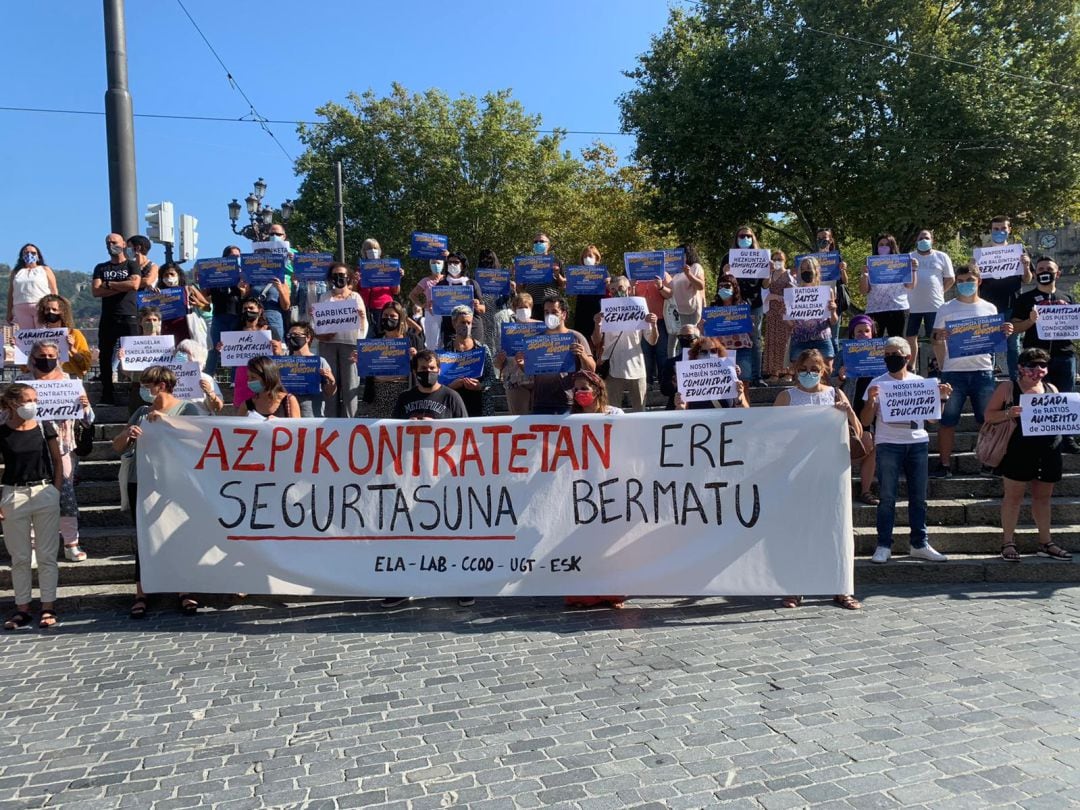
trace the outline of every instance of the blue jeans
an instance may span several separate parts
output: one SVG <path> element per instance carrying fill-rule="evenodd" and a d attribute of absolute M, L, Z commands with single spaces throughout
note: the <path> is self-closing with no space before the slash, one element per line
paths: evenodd
<path fill-rule="evenodd" d="M 1075 355 L 1051 357 L 1048 369 L 1047 380 L 1061 392 L 1070 392 L 1074 390 L 1076 369 L 1076 359 Z"/>
<path fill-rule="evenodd" d="M 876 468 L 880 501 L 876 512 L 877 546 L 892 548 L 895 519 L 895 508 L 901 471 L 908 483 L 908 516 L 910 528 L 910 545 L 913 549 L 928 546 L 927 514 L 928 456 L 929 441 L 914 444 L 877 444 L 876 449 Z"/>
<path fill-rule="evenodd" d="M 656 383 L 659 379 L 659 373 L 668 357 L 667 353 L 668 335 L 666 325 L 662 317 L 656 322 L 659 336 L 655 346 L 651 345 L 646 341 L 642 341 L 641 346 L 645 359 L 648 383 Z"/>
<path fill-rule="evenodd" d="M 221 333 L 227 331 L 237 331 L 239 324 L 239 317 L 235 314 L 215 314 L 212 318 L 209 333 L 209 348 L 205 372 L 211 376 L 215 375 L 220 363 L 220 355 L 216 348 L 217 344 L 221 341 Z"/>
<path fill-rule="evenodd" d="M 979 426 L 983 423 L 985 410 L 996 387 L 996 383 L 992 371 L 951 371 L 942 373 L 941 382 L 952 386 L 951 396 L 943 403 L 940 423 L 941 427 L 955 427 L 960 420 L 964 403 L 967 398 L 971 399 L 974 415 Z"/>
<path fill-rule="evenodd" d="M 272 339 L 280 341 L 284 339 L 284 318 L 283 314 L 280 310 L 267 307 L 264 311 L 264 315 L 269 325 L 271 333 Z"/>
<path fill-rule="evenodd" d="M 738 368 L 740 379 L 749 383 L 753 378 L 752 348 L 740 348 L 735 350 L 735 360 Z"/>
<path fill-rule="evenodd" d="M 752 347 L 750 351 L 750 380 L 755 382 L 761 379 L 762 343 L 762 334 L 763 308 L 759 307 L 751 310 L 751 316 L 753 327 L 751 334 L 752 340 Z"/>

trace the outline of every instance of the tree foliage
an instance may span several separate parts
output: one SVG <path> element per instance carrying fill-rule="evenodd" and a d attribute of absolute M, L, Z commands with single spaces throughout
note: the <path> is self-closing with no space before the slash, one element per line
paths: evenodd
<path fill-rule="evenodd" d="M 768 228 L 781 226 L 773 214 L 790 214 L 799 227 L 788 235 L 807 247 L 816 228 L 829 225 L 863 238 L 888 228 L 909 248 L 919 227 L 983 231 L 990 216 L 1006 212 L 1023 224 L 1061 220 L 1080 203 L 1080 91 L 1062 88 L 1080 77 L 1080 42 L 1075 0 L 897 0 L 887 3 L 827 0 L 702 0 L 690 11 L 677 8 L 631 75 L 637 86 L 621 99 L 624 127 L 638 136 L 637 157 L 658 193 L 650 199 L 652 215 L 718 250 L 747 219 Z"/>

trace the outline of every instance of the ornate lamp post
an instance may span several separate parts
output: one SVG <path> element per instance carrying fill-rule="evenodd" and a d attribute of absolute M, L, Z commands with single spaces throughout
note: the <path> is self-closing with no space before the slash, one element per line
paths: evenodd
<path fill-rule="evenodd" d="M 275 216 L 279 216 L 282 222 L 288 222 L 294 211 L 293 201 L 288 199 L 283 202 L 278 211 L 263 201 L 268 186 L 260 176 L 253 185 L 253 191 L 245 198 L 244 202 L 249 220 L 248 224 L 238 229 L 237 224 L 242 211 L 241 203 L 235 198 L 228 204 L 228 212 L 233 232 L 254 242 L 269 240 L 269 227 L 273 224 Z"/>

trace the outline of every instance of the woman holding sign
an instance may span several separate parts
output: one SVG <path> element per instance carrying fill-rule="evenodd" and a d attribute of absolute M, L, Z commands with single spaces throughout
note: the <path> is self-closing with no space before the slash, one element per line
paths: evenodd
<path fill-rule="evenodd" d="M 990 424 L 998 424 L 1011 420 L 1016 423 L 1004 457 L 995 471 L 1003 477 L 1004 493 L 1001 516 L 1003 535 L 1001 555 L 1006 561 L 1019 562 L 1020 558 L 1014 538 L 1020 507 L 1029 481 L 1031 485 L 1031 511 L 1038 530 L 1039 544 L 1038 556 L 1065 561 L 1071 560 L 1072 555 L 1052 540 L 1050 531 L 1051 500 L 1055 483 L 1061 480 L 1063 470 L 1060 434 L 1024 435 L 1021 423 L 1025 408 L 1020 404 L 1022 395 L 1057 393 L 1056 387 L 1045 380 L 1051 357 L 1044 349 L 1033 348 L 1022 351 L 1018 360 L 1019 380 L 1002 382 L 993 393 L 985 413 L 985 421 Z"/>
<path fill-rule="evenodd" d="M 382 311 L 401 291 L 400 285 L 390 286 L 364 287 L 360 282 L 357 271 L 355 284 L 364 303 L 368 314 L 368 327 L 364 337 L 374 337 L 376 328 Z M 372 261 L 380 259 L 382 255 L 380 243 L 375 238 L 366 238 L 363 243 L 361 249 L 362 260 Z M 400 270 L 402 279 L 405 270 Z"/>
<path fill-rule="evenodd" d="M 868 258 L 860 282 L 860 290 L 866 297 L 866 313 L 874 319 L 879 335 L 890 337 L 903 337 L 906 333 L 906 322 L 909 309 L 908 291 L 915 288 L 917 282 L 916 269 L 918 260 L 909 255 L 902 260 L 896 239 L 892 234 L 884 233 L 875 240 L 874 247 L 876 257 L 896 257 L 893 264 L 905 264 L 910 268 L 907 272 L 910 282 L 873 282 L 871 275 L 875 273 L 887 274 L 894 267 L 877 267 L 884 263 L 872 256 Z M 873 273 L 870 265 L 874 265 Z"/>
<path fill-rule="evenodd" d="M 821 353 L 827 365 L 826 377 L 831 376 L 833 361 L 836 353 L 833 338 L 832 328 L 839 323 L 839 316 L 835 294 L 831 293 L 826 310 L 826 317 L 822 318 L 790 319 L 792 334 L 789 360 L 794 363 L 803 352 L 813 349 Z M 799 263 L 797 288 L 826 287 L 821 280 L 820 265 L 814 257 L 808 255 Z"/>
<path fill-rule="evenodd" d="M 483 295 L 478 282 L 468 276 L 468 260 L 462 253 L 450 253 L 446 260 L 446 276 L 432 287 L 432 297 L 436 295 L 434 290 L 441 287 L 470 287 L 472 294 L 472 307 L 474 314 L 482 315 L 487 311 L 482 299 Z M 451 316 L 445 315 L 441 320 L 439 345 L 444 345 L 454 337 L 455 332 Z M 472 324 L 472 336 L 482 343 L 485 339 L 484 325 L 482 320 L 475 320 Z"/>
<path fill-rule="evenodd" d="M 792 380 L 789 370 L 789 350 L 791 335 L 791 324 L 784 319 L 784 290 L 795 285 L 795 280 L 786 265 L 786 256 L 783 251 L 772 251 L 770 274 L 767 284 L 769 294 L 768 305 L 764 320 L 765 334 L 765 346 L 763 356 L 763 374 L 767 385 L 789 384 Z"/>
<path fill-rule="evenodd" d="M 738 352 L 749 358 L 748 369 L 744 369 L 744 378 L 757 385 L 761 382 L 762 350 L 761 341 L 764 303 L 762 294 L 764 289 L 769 287 L 770 279 L 752 278 L 739 278 L 737 283 L 740 293 L 740 301 L 750 304 L 751 312 L 752 330 L 750 334 L 752 345 L 749 352 Z M 753 229 L 748 226 L 742 226 L 737 231 L 730 244 L 730 250 L 763 250 Z M 726 261 L 721 271 L 722 275 L 731 273 L 730 265 Z M 740 368 L 744 367 L 744 360 L 739 359 Z"/>
<path fill-rule="evenodd" d="M 331 368 L 324 357 L 319 357 L 319 367 L 320 393 L 295 395 L 300 407 L 302 418 L 323 418 L 325 414 L 325 402 L 336 394 L 336 383 Z M 291 324 L 287 331 L 286 340 L 290 356 L 310 357 L 315 356 L 310 348 L 315 339 L 315 332 L 308 322 L 299 321 Z"/>
<path fill-rule="evenodd" d="M 46 263 L 36 244 L 28 243 L 21 248 L 18 257 L 9 277 L 9 286 L 7 302 L 8 324 L 15 324 L 22 329 L 30 329 L 46 325 L 37 320 L 37 305 L 44 296 L 58 294 L 57 284 L 53 271 Z"/>
<path fill-rule="evenodd" d="M 318 296 L 318 303 L 353 301 L 358 312 L 359 322 L 358 328 L 348 328 L 332 332 L 319 334 L 319 354 L 327 360 L 336 381 L 336 394 L 327 400 L 327 417 L 356 418 L 360 395 L 360 383 L 357 366 L 351 359 L 360 338 L 367 336 L 367 317 L 365 304 L 360 294 L 354 291 L 350 284 L 350 271 L 347 265 L 339 262 L 331 265 L 328 274 L 329 290 Z"/>
<path fill-rule="evenodd" d="M 742 379 L 750 382 L 755 379 L 753 373 L 755 366 L 753 358 L 754 342 L 752 331 L 734 334 L 718 336 L 718 338 L 728 350 L 735 353 L 736 361 Z M 743 280 L 739 280 L 729 273 L 725 272 L 718 278 L 716 296 L 712 306 L 719 307 L 736 306 L 744 303 L 753 304 L 744 300 L 743 294 L 744 288 Z M 751 313 L 751 324 L 755 323 Z M 760 303 L 760 293 L 758 297 Z"/>
<path fill-rule="evenodd" d="M 454 328 L 454 336 L 445 344 L 446 352 L 460 353 L 471 352 L 477 349 L 483 350 L 483 361 L 482 372 L 480 378 L 470 377 L 458 378 L 449 383 L 448 387 L 456 391 L 464 403 L 469 417 L 494 416 L 494 403 L 489 392 L 495 380 L 495 373 L 490 349 L 484 344 L 478 343 L 472 336 L 474 314 L 468 306 L 454 307 L 451 317 Z"/>
<path fill-rule="evenodd" d="M 165 290 L 178 288 L 184 290 L 184 302 L 185 314 L 181 316 L 162 321 L 161 334 L 174 336 L 177 343 L 194 337 L 188 323 L 188 315 L 194 308 L 200 311 L 210 308 L 210 303 L 197 288 L 189 284 L 182 268 L 173 262 L 161 267 L 159 275 L 159 289 Z M 205 339 L 205 329 L 201 333 Z"/>
<path fill-rule="evenodd" d="M 366 418 L 383 419 L 390 418 L 399 396 L 411 386 L 409 374 L 397 376 L 366 376 L 364 384 L 363 404 L 361 406 L 361 415 Z M 404 307 L 395 301 L 385 307 L 381 314 L 380 337 L 386 339 L 409 339 L 409 360 L 426 347 L 423 330 L 415 322 L 407 317 Z"/>
<path fill-rule="evenodd" d="M 62 366 L 62 370 L 73 377 L 84 378 L 92 365 L 92 353 L 83 332 L 76 328 L 70 302 L 62 296 L 49 294 L 42 298 L 37 305 L 38 319 L 45 328 L 68 328 L 67 338 L 69 359 Z"/>
<path fill-rule="evenodd" d="M 685 409 L 750 408 L 747 391 L 747 383 L 742 380 L 736 380 L 736 386 L 738 394 L 736 398 L 697 400 L 688 402 L 684 400 L 681 393 L 677 392 L 674 397 L 675 409 L 681 410 Z M 727 350 L 717 337 L 701 337 L 694 340 L 687 353 L 687 359 L 694 360 L 716 358 L 728 358 L 729 354 Z M 679 358 L 674 358 L 673 366 L 678 364 Z"/>

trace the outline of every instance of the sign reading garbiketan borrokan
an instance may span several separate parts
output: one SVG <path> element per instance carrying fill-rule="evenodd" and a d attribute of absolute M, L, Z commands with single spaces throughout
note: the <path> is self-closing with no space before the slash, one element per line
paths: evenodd
<path fill-rule="evenodd" d="M 144 424 L 138 451 L 140 493 L 137 524 L 144 587 L 149 591 L 349 595 L 561 595 L 585 593 L 652 594 L 828 594 L 852 592 L 853 553 L 847 430 L 842 413 L 830 407 L 669 412 L 618 416 L 506 417 L 427 421 L 286 419 L 255 422 L 217 417 L 167 418 Z M 791 531 L 791 515 L 798 514 L 801 530 Z"/>

